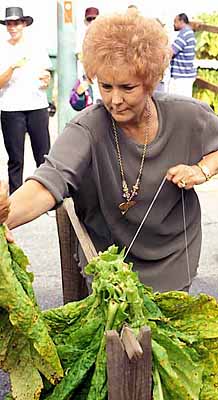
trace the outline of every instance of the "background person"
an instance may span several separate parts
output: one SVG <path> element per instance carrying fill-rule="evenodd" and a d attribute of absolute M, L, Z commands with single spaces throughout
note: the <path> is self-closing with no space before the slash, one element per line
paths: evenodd
<path fill-rule="evenodd" d="M 171 62 L 171 76 L 169 88 L 169 92 L 174 94 L 178 94 L 190 97 L 192 97 L 192 87 L 197 75 L 197 69 L 194 61 L 195 57 L 195 53 L 196 41 L 193 30 L 191 29 L 187 15 L 185 13 L 181 13 L 175 17 L 174 22 L 174 30 L 179 32 L 179 33 L 172 45 L 173 55 Z"/>
<path fill-rule="evenodd" d="M 158 84 L 154 91 L 157 91 L 163 93 L 168 93 L 169 89 L 170 73 L 170 66 L 168 65 L 165 71 L 161 80 Z M 164 23 L 158 18 L 156 18 L 156 21 L 160 23 L 161 26 L 165 29 L 166 29 L 166 27 Z M 166 32 L 168 35 L 167 29 Z"/>
<path fill-rule="evenodd" d="M 85 9 L 84 18 L 84 23 L 87 29 L 90 25 L 99 15 L 99 9 L 95 7 L 89 7 Z M 77 65 L 78 77 L 79 80 L 86 85 L 88 84 L 85 79 L 84 81 L 85 73 L 83 65 L 83 57 L 81 49 L 79 49 L 79 51 L 77 55 L 78 61 Z M 96 81 L 95 80 L 91 86 L 92 95 L 92 99 L 95 104 L 101 97 L 99 90 L 98 85 Z"/>
<path fill-rule="evenodd" d="M 66 127 L 53 146 L 45 161 L 28 181 L 11 196 L 9 205 L 5 188 L 0 191 L 0 222 L 6 222 L 11 229 L 34 219 L 48 210 L 61 204 L 64 198 L 73 196 L 79 218 L 85 225 L 97 250 L 103 250 L 114 243 L 121 248 L 129 246 L 165 175 L 167 178 L 152 209 L 129 253 L 127 261 L 132 261 L 141 281 L 159 291 L 188 289 L 197 270 L 201 245 L 201 219 L 199 202 L 193 185 L 201 184 L 218 172 L 218 118 L 207 105 L 196 100 L 159 93 L 152 94 L 169 62 L 170 56 L 167 34 L 157 21 L 145 18 L 136 13 L 126 13 L 104 17 L 98 17 L 87 31 L 83 45 L 84 65 L 87 77 L 91 79 L 97 78 L 103 102 L 89 107 L 78 114 Z M 189 258 L 188 268 L 184 234 L 183 208 L 183 193 L 185 202 L 187 243 Z M 79 248 L 80 262 L 84 261 Z"/>
<path fill-rule="evenodd" d="M 128 6 L 127 11 L 130 11 L 131 13 L 132 9 L 134 13 L 136 11 L 134 10 L 138 10 L 138 7 L 136 5 L 132 4 L 131 4 L 129 5 Z"/>
<path fill-rule="evenodd" d="M 93 21 L 94 21 L 99 14 L 99 9 L 95 7 L 90 7 L 85 10 L 85 17 L 84 19 L 85 25 L 89 26 L 88 25 Z"/>
<path fill-rule="evenodd" d="M 38 167 L 44 160 L 44 155 L 48 153 L 50 146 L 50 140 L 48 126 L 49 119 L 47 95 L 45 90 L 49 84 L 50 74 L 48 70 L 51 66 L 49 58 L 46 52 L 37 43 L 33 43 L 24 36 L 24 29 L 33 23 L 33 18 L 29 16 L 23 16 L 23 10 L 19 7 L 8 7 L 6 10 L 6 16 L 4 20 L 0 20 L 1 24 L 5 25 L 10 37 L 6 42 L 0 44 L 0 97 L 1 123 L 5 147 L 8 154 L 8 169 L 10 193 L 14 192 L 22 183 L 23 175 L 25 133 L 29 133 L 34 159 Z"/>

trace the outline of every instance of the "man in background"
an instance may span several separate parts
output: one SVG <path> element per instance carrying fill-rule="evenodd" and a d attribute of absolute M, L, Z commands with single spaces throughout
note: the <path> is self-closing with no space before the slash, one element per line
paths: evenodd
<path fill-rule="evenodd" d="M 195 55 L 195 51 L 196 41 L 193 30 L 191 29 L 187 15 L 185 13 L 181 13 L 175 17 L 174 22 L 174 30 L 179 32 L 178 36 L 177 36 L 172 45 L 173 55 L 171 61 L 171 76 L 169 88 L 170 93 L 178 94 L 190 97 L 192 97 L 192 87 L 197 75 L 197 70 L 194 63 Z"/>
<path fill-rule="evenodd" d="M 10 193 L 13 193 L 18 187 L 22 185 L 24 161 L 24 148 L 26 131 L 29 133 L 33 154 L 37 168 L 44 160 L 44 155 L 48 153 L 50 146 L 50 140 L 48 126 L 49 120 L 46 90 L 49 84 L 51 63 L 46 52 L 38 43 L 28 39 L 24 34 L 25 28 L 33 23 L 33 18 L 30 16 L 24 16 L 22 8 L 18 7 L 7 7 L 5 19 L 0 20 L 0 24 L 5 25 L 9 35 L 8 39 L 0 44 L 0 97 L 1 123 L 4 142 L 6 150 L 8 154 L 8 165 L 9 187 Z"/>

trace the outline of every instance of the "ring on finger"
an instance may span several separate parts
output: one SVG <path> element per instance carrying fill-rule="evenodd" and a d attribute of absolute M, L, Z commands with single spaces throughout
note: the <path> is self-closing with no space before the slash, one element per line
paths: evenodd
<path fill-rule="evenodd" d="M 185 180 L 183 179 L 182 178 L 179 182 L 182 188 L 186 188 L 185 187 L 187 184 Z"/>

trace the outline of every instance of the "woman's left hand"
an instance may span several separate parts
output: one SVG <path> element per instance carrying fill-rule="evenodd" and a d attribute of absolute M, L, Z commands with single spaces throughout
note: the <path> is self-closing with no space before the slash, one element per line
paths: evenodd
<path fill-rule="evenodd" d="M 39 79 L 41 83 L 40 88 L 42 89 L 46 89 L 48 86 L 50 82 L 51 76 L 50 72 L 47 70 L 45 70 L 40 74 Z"/>
<path fill-rule="evenodd" d="M 172 167 L 167 171 L 167 176 L 166 174 L 167 179 L 179 187 L 179 188 L 183 188 L 187 190 L 192 189 L 194 185 L 198 185 L 203 183 L 207 180 L 206 179 L 200 168 L 196 165 L 188 166 L 190 165 L 179 164 L 178 166 Z"/>

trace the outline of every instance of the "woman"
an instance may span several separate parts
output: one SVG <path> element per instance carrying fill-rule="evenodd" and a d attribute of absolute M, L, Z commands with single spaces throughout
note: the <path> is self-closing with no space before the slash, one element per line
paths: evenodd
<path fill-rule="evenodd" d="M 92 106 L 82 111 L 69 123 L 52 148 L 45 162 L 27 182 L 11 196 L 9 214 L 6 222 L 10 229 L 32 220 L 48 210 L 61 204 L 65 197 L 72 195 L 75 201 L 78 214 L 88 230 L 97 249 L 103 249 L 113 243 L 128 248 L 139 225 L 154 196 L 163 181 L 163 186 L 141 230 L 128 255 L 128 259 L 132 260 L 142 282 L 158 290 L 187 289 L 196 273 L 199 259 L 201 243 L 201 222 L 199 202 L 193 188 L 196 184 L 201 184 L 218 172 L 218 119 L 208 106 L 194 100 L 160 94 L 152 95 L 168 64 L 170 55 L 166 33 L 157 21 L 145 18 L 136 13 L 128 13 L 106 17 L 98 17 L 90 26 L 85 36 L 83 48 L 85 73 L 91 81 L 97 77 L 103 103 Z M 185 202 L 187 243 L 189 262 L 187 267 L 182 205 L 182 196 Z M 2 200 L 2 217 L 0 222 L 5 221 L 7 212 L 7 199 Z"/>
<path fill-rule="evenodd" d="M 33 23 L 33 18 L 29 16 L 24 16 L 22 8 L 18 7 L 7 7 L 5 19 L 0 21 L 6 28 L 9 38 L 0 44 L 0 93 L 1 125 L 5 146 L 8 156 L 8 172 L 10 192 L 11 194 L 23 183 L 24 152 L 25 136 L 27 131 L 29 133 L 34 159 L 37 166 L 44 162 L 44 155 L 49 152 L 50 146 L 48 104 L 46 90 L 50 80 L 50 75 L 51 63 L 47 54 L 41 45 L 32 41 L 25 32 L 27 27 Z"/>

